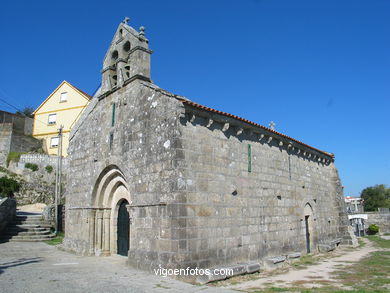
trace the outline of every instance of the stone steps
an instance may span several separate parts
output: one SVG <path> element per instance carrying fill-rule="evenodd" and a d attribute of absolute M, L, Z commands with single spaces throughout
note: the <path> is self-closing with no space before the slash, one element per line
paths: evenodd
<path fill-rule="evenodd" d="M 50 234 L 50 230 L 46 229 L 42 229 L 44 230 L 32 231 L 26 231 L 10 230 L 5 232 L 4 234 L 7 235 L 14 236 L 19 235 L 17 236 L 35 235 L 46 235 Z"/>
<path fill-rule="evenodd" d="M 50 233 L 49 231 L 49 234 L 45 235 L 15 235 L 11 237 L 10 241 L 17 241 L 21 240 L 26 241 L 33 240 L 42 241 L 49 240 L 55 237 L 56 236 L 55 233 Z"/>
<path fill-rule="evenodd" d="M 13 227 L 24 229 L 39 228 L 51 228 L 51 225 L 43 222 L 40 224 L 14 224 L 10 227 L 14 226 Z"/>
<path fill-rule="evenodd" d="M 8 226 L 8 229 L 6 231 L 24 232 L 32 231 L 31 232 L 47 230 L 47 228 L 43 227 L 26 228 L 22 228 L 14 226 Z"/>
<path fill-rule="evenodd" d="M 21 212 L 18 212 L 14 220 L 10 223 L 8 225 L 1 235 L 0 239 L 3 243 L 9 241 L 32 242 L 45 241 L 50 240 L 56 236 L 55 233 L 51 233 L 52 226 L 48 223 L 44 221 L 42 215 L 38 214 L 32 215 L 27 215 Z"/>
<path fill-rule="evenodd" d="M 55 237 L 53 236 L 49 237 L 44 237 L 37 239 L 18 239 L 10 238 L 5 241 L 9 242 L 36 242 L 49 241 Z M 3 239 L 0 241 L 4 241 Z"/>
<path fill-rule="evenodd" d="M 38 225 L 42 223 L 43 222 L 39 220 L 35 220 L 31 221 L 31 220 L 29 221 L 14 221 L 10 222 L 10 224 L 15 225 Z"/>

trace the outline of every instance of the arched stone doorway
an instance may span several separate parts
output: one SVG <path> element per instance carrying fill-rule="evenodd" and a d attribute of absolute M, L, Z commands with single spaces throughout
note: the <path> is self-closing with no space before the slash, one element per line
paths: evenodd
<path fill-rule="evenodd" d="M 313 210 L 310 204 L 308 203 L 307 202 L 304 208 L 304 232 L 305 236 L 306 252 L 310 254 L 313 250 L 314 244 L 313 238 L 314 240 L 314 225 Z"/>
<path fill-rule="evenodd" d="M 128 185 L 123 174 L 118 167 L 114 165 L 110 165 L 103 170 L 96 181 L 93 191 L 93 207 L 90 212 L 89 221 L 90 254 L 101 255 L 119 254 L 118 247 L 118 225 L 122 230 L 126 224 L 124 217 L 127 216 L 127 226 L 130 222 L 129 215 L 127 209 L 131 202 Z M 125 247 L 123 243 L 123 238 L 121 235 L 121 254 L 124 254 Z M 127 232 L 127 242 L 129 242 L 129 232 Z M 127 249 L 128 252 L 128 244 Z"/>
<path fill-rule="evenodd" d="M 119 206 L 118 212 L 117 223 L 117 254 L 125 256 L 128 256 L 129 244 L 129 227 L 130 229 L 129 222 L 129 213 L 127 208 L 128 204 L 127 200 L 122 200 L 122 201 Z"/>

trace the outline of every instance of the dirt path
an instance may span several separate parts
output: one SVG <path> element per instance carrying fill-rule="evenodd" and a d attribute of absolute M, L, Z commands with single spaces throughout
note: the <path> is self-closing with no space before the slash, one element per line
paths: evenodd
<path fill-rule="evenodd" d="M 46 206 L 46 204 L 41 203 L 37 203 L 35 204 L 31 204 L 20 206 L 17 207 L 18 211 L 34 213 L 42 213 L 44 209 Z"/>
<path fill-rule="evenodd" d="M 365 246 L 354 250 L 348 250 L 344 248 L 337 251 L 334 257 L 322 260 L 321 263 L 313 265 L 305 269 L 292 269 L 285 273 L 254 280 L 246 281 L 239 284 L 228 286 L 229 288 L 239 290 L 246 290 L 256 288 L 260 289 L 274 287 L 283 288 L 301 286 L 309 288 L 319 287 L 330 282 L 337 282 L 337 280 L 332 278 L 331 272 L 340 270 L 341 266 L 345 267 L 350 265 L 354 262 L 358 261 L 372 252 L 378 250 L 371 242 L 365 239 L 361 239 L 367 244 Z"/>

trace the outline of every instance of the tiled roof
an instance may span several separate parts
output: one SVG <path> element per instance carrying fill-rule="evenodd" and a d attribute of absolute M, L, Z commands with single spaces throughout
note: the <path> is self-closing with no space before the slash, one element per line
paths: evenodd
<path fill-rule="evenodd" d="M 275 134 L 292 141 L 300 144 L 306 147 L 316 151 L 330 157 L 334 158 L 334 154 L 323 151 L 306 144 L 300 141 L 283 134 L 266 127 L 248 120 L 231 114 L 210 108 L 191 101 L 179 97 L 175 97 L 179 100 L 184 104 L 190 105 L 190 106 L 210 112 L 214 113 L 241 121 L 253 126 L 260 128 Z"/>

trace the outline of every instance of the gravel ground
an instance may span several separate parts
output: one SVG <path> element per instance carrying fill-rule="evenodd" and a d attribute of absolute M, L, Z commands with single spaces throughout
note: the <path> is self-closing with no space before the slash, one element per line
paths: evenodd
<path fill-rule="evenodd" d="M 41 292 L 53 292 L 57 293 L 68 292 L 76 293 L 81 292 L 172 292 L 237 292 L 224 288 L 201 286 L 197 286 L 133 269 L 126 266 L 126 258 L 121 256 L 99 257 L 83 257 L 61 251 L 53 246 L 38 242 L 9 242 L 0 244 L 0 292 L 24 292 Z"/>

